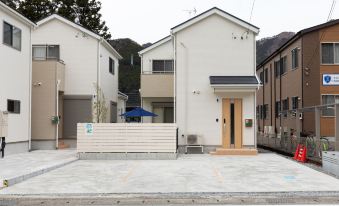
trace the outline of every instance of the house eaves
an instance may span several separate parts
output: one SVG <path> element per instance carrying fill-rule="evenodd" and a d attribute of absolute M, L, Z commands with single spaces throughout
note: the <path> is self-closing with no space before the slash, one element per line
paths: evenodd
<path fill-rule="evenodd" d="M 29 27 L 35 28 L 37 25 L 33 22 L 18 12 L 8 6 L 2 2 L 0 0 L 0 9 L 1 9 L 6 13 L 13 16 L 17 19 L 23 23 L 26 23 L 24 24 L 31 26 Z"/>
<path fill-rule="evenodd" d="M 105 47 L 106 48 L 119 59 L 122 59 L 122 56 L 107 42 L 104 38 L 97 34 L 87 29 L 82 26 L 71 21 L 57 14 L 53 14 L 37 22 L 38 27 L 43 25 L 47 23 L 52 20 L 56 19 L 78 30 L 100 41 Z"/>
<path fill-rule="evenodd" d="M 171 40 L 171 36 L 167 36 L 163 38 L 153 43 L 153 44 L 146 48 L 138 52 L 139 56 L 159 46 Z"/>
<path fill-rule="evenodd" d="M 227 12 L 216 7 L 214 7 L 210 9 L 186 21 L 172 28 L 171 29 L 171 34 L 176 33 L 200 21 L 214 14 L 216 14 L 228 20 L 245 28 L 246 29 L 251 31 L 258 35 L 259 31 L 259 28 Z"/>

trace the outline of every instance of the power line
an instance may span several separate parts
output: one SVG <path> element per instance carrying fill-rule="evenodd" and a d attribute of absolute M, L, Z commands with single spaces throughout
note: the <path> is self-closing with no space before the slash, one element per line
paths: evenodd
<path fill-rule="evenodd" d="M 252 18 L 255 2 L 257 0 L 253 0 L 251 11 L 249 21 L 250 23 Z"/>
<path fill-rule="evenodd" d="M 314 58 L 317 50 L 319 49 L 320 45 L 321 44 L 317 44 L 317 45 L 313 52 L 312 57 L 308 62 L 309 63 L 307 63 L 305 68 L 308 68 L 309 66 L 316 58 Z M 332 3 L 330 11 L 328 15 L 327 22 L 329 21 L 332 16 L 332 14 L 335 8 L 336 0 L 333 0 Z M 320 38 L 320 42 L 322 41 L 324 37 L 327 30 L 326 27 L 325 29 L 322 33 Z"/>
<path fill-rule="evenodd" d="M 333 0 L 331 8 L 328 16 L 327 21 L 330 21 L 335 7 L 336 1 L 337 0 Z"/>

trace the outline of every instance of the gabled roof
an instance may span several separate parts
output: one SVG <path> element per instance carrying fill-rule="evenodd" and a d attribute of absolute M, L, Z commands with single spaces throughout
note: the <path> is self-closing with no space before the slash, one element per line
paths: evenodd
<path fill-rule="evenodd" d="M 167 36 L 163 38 L 153 43 L 153 44 L 146 48 L 138 52 L 139 55 L 143 55 L 142 54 L 147 52 L 163 44 L 164 43 L 165 43 L 171 40 L 171 36 Z"/>
<path fill-rule="evenodd" d="M 270 55 L 266 58 L 259 64 L 258 63 L 257 68 L 256 70 L 260 69 L 265 64 L 273 58 L 287 47 L 293 43 L 304 35 L 321 29 L 329 27 L 334 25 L 339 24 L 339 19 L 335 19 L 328 22 L 311 27 L 301 30 L 298 32 L 293 36 L 286 42 L 276 50 Z"/>
<path fill-rule="evenodd" d="M 88 35 L 98 40 L 109 50 L 119 59 L 122 59 L 122 56 L 107 42 L 104 38 L 97 34 L 85 28 L 79 24 L 77 24 L 57 14 L 53 14 L 37 22 L 38 27 L 43 25 L 51 21 L 52 20 L 56 19 Z"/>
<path fill-rule="evenodd" d="M 175 33 L 198 22 L 214 14 L 220 15 L 222 17 L 243 27 L 246 29 L 250 30 L 256 34 L 260 33 L 259 32 L 259 28 L 245 21 L 226 12 L 216 7 L 214 7 L 210 9 L 186 21 L 176 26 L 171 28 L 171 34 Z M 140 55 L 149 51 L 171 40 L 171 36 L 167 36 L 154 43 L 150 46 L 140 51 L 139 54 Z"/>
<path fill-rule="evenodd" d="M 0 0 L 0 9 L 3 9 L 5 13 L 6 13 L 10 14 L 14 16 L 19 20 L 24 23 L 32 27 L 36 27 L 36 24 L 31 21 L 27 18 L 25 17 L 21 14 L 8 6 L 2 2 Z"/>
<path fill-rule="evenodd" d="M 171 32 L 174 33 L 175 33 L 204 19 L 214 14 L 216 14 L 224 18 L 241 26 L 245 28 L 246 29 L 250 30 L 256 34 L 260 33 L 259 32 L 259 28 L 235 16 L 228 13 L 227 12 L 216 7 L 214 7 L 210 9 L 186 21 L 172 28 L 171 27 Z"/>

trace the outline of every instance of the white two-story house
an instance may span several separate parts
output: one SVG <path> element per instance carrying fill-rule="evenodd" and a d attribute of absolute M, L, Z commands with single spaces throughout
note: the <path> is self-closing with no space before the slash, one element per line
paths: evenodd
<path fill-rule="evenodd" d="M 5 154 L 24 152 L 29 151 L 30 147 L 31 133 L 31 100 L 31 76 L 32 72 L 31 67 L 31 32 L 36 25 L 32 22 L 14 10 L 5 5 L 4 3 L 0 2 L 0 75 L 0 118 L 2 118 L 0 122 L 6 122 L 5 124 L 7 128 L 3 132 L 6 139 L 7 145 L 6 144 Z"/>
<path fill-rule="evenodd" d="M 90 122 L 97 122 L 97 117 L 96 113 L 104 111 L 95 107 L 95 102 L 105 100 L 105 107 L 107 111 L 100 122 L 110 122 L 114 123 L 119 121 L 118 110 L 119 95 L 118 92 L 118 70 L 120 55 L 105 39 L 93 32 L 58 15 L 54 14 L 36 23 L 38 27 L 33 33 L 32 42 L 33 56 L 33 78 L 32 127 L 32 145 L 33 149 L 60 148 L 68 144 L 68 146 L 73 146 L 76 138 L 77 123 Z M 97 86 L 102 93 L 97 91 Z"/>
<path fill-rule="evenodd" d="M 213 151 L 212 154 L 256 154 L 256 140 L 255 121 L 256 113 L 255 104 L 256 92 L 259 86 L 259 82 L 256 76 L 256 45 L 255 38 L 259 31 L 257 27 L 234 16 L 218 8 L 213 8 L 172 28 L 169 36 L 164 38 L 138 53 L 142 60 L 141 89 L 142 107 L 157 114 L 157 117 L 144 117 L 142 122 L 176 123 L 178 127 L 179 143 L 180 149 L 187 144 L 187 137 L 191 135 L 199 138 L 200 144 L 204 145 L 206 151 Z"/>

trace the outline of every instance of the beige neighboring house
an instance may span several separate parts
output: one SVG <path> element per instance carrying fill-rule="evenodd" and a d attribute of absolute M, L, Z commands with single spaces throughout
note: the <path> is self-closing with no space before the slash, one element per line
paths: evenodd
<path fill-rule="evenodd" d="M 98 85 L 105 97 L 107 112 L 103 122 L 119 122 L 119 116 L 118 108 L 125 107 L 118 104 L 124 102 L 120 100 L 118 89 L 118 70 L 120 55 L 107 41 L 100 36 L 58 15 L 52 15 L 36 23 L 39 27 L 33 32 L 32 41 L 33 74 L 32 105 L 32 149 L 50 149 L 70 147 L 75 147 L 77 133 L 76 130 L 77 123 L 92 122 L 96 122 L 94 104 L 98 99 L 97 90 L 95 85 Z"/>
<path fill-rule="evenodd" d="M 163 38 L 149 47 L 139 52 L 142 61 L 141 86 L 140 90 L 142 107 L 157 114 L 157 118 L 144 117 L 142 122 L 165 123 L 176 123 L 178 128 L 178 141 L 180 152 L 187 144 L 204 145 L 205 151 L 214 154 L 256 154 L 256 91 L 260 85 L 256 73 L 256 46 L 255 38 L 259 31 L 259 28 L 215 7 L 174 27 L 170 31 L 170 36 Z"/>
<path fill-rule="evenodd" d="M 7 128 L 0 129 L 0 136 L 5 136 L 7 144 L 5 151 L 5 155 L 29 151 L 31 138 L 31 77 L 32 73 L 31 64 L 31 35 L 32 31 L 36 25 L 26 18 L 0 1 L 0 85 L 0 127 L 4 121 Z"/>

